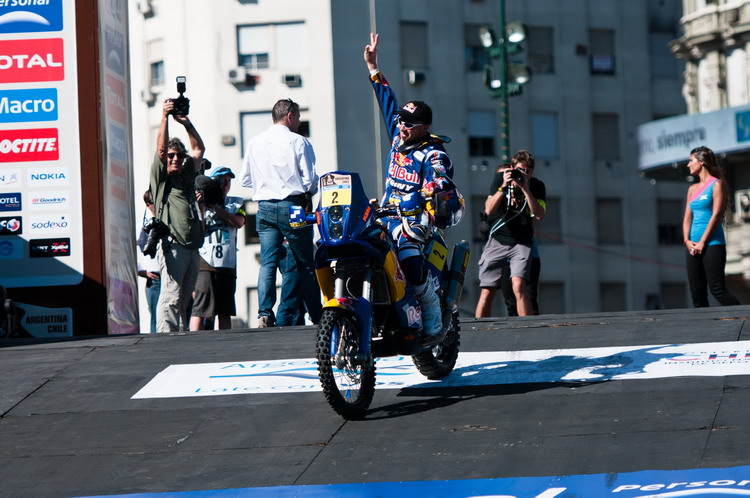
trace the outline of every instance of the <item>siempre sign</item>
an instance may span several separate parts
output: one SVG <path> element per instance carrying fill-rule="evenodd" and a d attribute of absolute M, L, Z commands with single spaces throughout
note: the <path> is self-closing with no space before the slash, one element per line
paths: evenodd
<path fill-rule="evenodd" d="M 44 32 L 59 31 L 63 30 L 63 8 L 61 0 L 0 0 L 0 33 Z"/>
<path fill-rule="evenodd" d="M 51 257 L 55 257 L 70 256 L 70 238 L 50 238 L 48 239 L 33 239 L 29 241 L 30 258 Z"/>
<path fill-rule="evenodd" d="M 58 140 L 58 130 L 54 128 L 46 129 L 8 130 L 0 130 L 0 162 L 50 161 L 59 159 Z"/>
<path fill-rule="evenodd" d="M 64 68 L 63 41 L 60 37 L 53 39 L 37 39 L 0 41 L 0 83 L 36 82 L 43 81 L 62 81 L 64 77 Z"/>
<path fill-rule="evenodd" d="M 0 211 L 18 211 L 22 210 L 22 197 L 21 193 L 8 193 L 6 194 L 0 193 Z"/>
<path fill-rule="evenodd" d="M 57 90 L 53 88 L 10 90 L 0 91 L 0 123 L 48 121 L 56 121 L 58 118 L 58 107 Z"/>

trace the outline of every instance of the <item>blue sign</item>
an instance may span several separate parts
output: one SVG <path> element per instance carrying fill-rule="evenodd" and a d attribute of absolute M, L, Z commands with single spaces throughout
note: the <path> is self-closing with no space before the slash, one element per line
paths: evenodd
<path fill-rule="evenodd" d="M 38 89 L 4 90 L 0 92 L 0 123 L 34 122 L 45 121 L 56 121 L 58 118 L 58 105 L 57 90 L 53 88 L 40 88 Z"/>
<path fill-rule="evenodd" d="M 124 76 L 125 60 L 125 45 L 124 34 L 116 29 L 108 25 L 104 25 L 105 43 L 106 66 L 121 76 Z"/>
<path fill-rule="evenodd" d="M 128 152 L 126 148 L 127 141 L 124 129 L 111 123 L 108 128 L 108 140 L 107 147 L 110 155 L 116 159 L 123 163 L 127 163 Z"/>
<path fill-rule="evenodd" d="M 22 211 L 22 193 L 0 193 L 0 212 L 15 211 Z"/>
<path fill-rule="evenodd" d="M 63 27 L 63 9 L 62 0 L 0 0 L 0 33 L 17 33 L 62 31 Z"/>
<path fill-rule="evenodd" d="M 737 138 L 737 142 L 744 142 L 750 140 L 750 111 L 743 111 L 735 113 L 735 118 Z"/>

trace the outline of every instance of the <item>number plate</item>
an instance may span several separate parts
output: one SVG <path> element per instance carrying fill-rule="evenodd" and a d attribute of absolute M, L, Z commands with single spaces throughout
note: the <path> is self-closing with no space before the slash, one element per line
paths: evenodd
<path fill-rule="evenodd" d="M 437 241 L 433 240 L 430 249 L 430 253 L 428 261 L 441 272 L 446 263 L 448 253 L 448 249 Z"/>
<path fill-rule="evenodd" d="M 351 195 L 352 187 L 350 175 L 346 175 L 328 174 L 321 179 L 321 206 L 325 208 L 336 205 L 351 205 Z"/>

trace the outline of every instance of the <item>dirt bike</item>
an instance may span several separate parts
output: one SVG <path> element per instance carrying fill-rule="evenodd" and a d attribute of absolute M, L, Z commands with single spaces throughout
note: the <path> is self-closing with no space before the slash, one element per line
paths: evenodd
<path fill-rule="evenodd" d="M 435 229 L 425 246 L 426 264 L 441 301 L 443 327 L 441 333 L 433 337 L 425 337 L 422 331 L 421 311 L 413 291 L 406 281 L 399 265 L 394 244 L 390 235 L 378 220 L 383 217 L 400 215 L 399 206 L 390 205 L 379 207 L 376 201 L 368 201 L 359 176 L 355 173 L 335 171 L 320 178 L 320 202 L 314 214 L 305 214 L 302 208 L 293 206 L 290 213 L 290 225 L 296 227 L 316 223 L 320 234 L 315 253 L 316 274 L 324 297 L 323 314 L 318 326 L 316 353 L 320 381 L 327 401 L 336 412 L 346 419 L 358 419 L 364 417 L 373 399 L 376 381 L 376 358 L 399 355 L 410 355 L 416 367 L 427 379 L 438 379 L 450 374 L 456 362 L 460 345 L 458 305 L 470 254 L 468 243 L 462 241 L 454 246 L 452 256 L 448 262 L 448 249 L 440 231 Z"/>

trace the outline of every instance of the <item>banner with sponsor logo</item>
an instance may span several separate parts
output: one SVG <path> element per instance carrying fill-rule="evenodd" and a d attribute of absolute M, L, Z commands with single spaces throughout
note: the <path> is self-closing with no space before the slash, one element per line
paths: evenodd
<path fill-rule="evenodd" d="M 78 85 L 75 0 L 0 0 L 0 284 L 9 287 L 39 287 L 80 284 L 83 277 L 83 251 L 80 141 L 78 107 Z M 67 319 L 66 332 L 68 336 L 72 325 Z"/>
<path fill-rule="evenodd" d="M 127 37 L 128 24 L 126 0 L 98 0 L 100 44 L 101 107 L 104 178 L 104 218 L 107 289 L 108 330 L 110 334 L 125 334 L 138 333 L 138 301 L 137 294 L 134 225 L 132 149 Z"/>
<path fill-rule="evenodd" d="M 18 332 L 20 336 L 29 336 L 37 338 L 44 338 L 65 337 L 72 336 L 72 322 L 73 310 L 70 308 L 51 308 L 36 306 L 24 303 L 16 303 L 18 317 L 20 328 Z"/>

